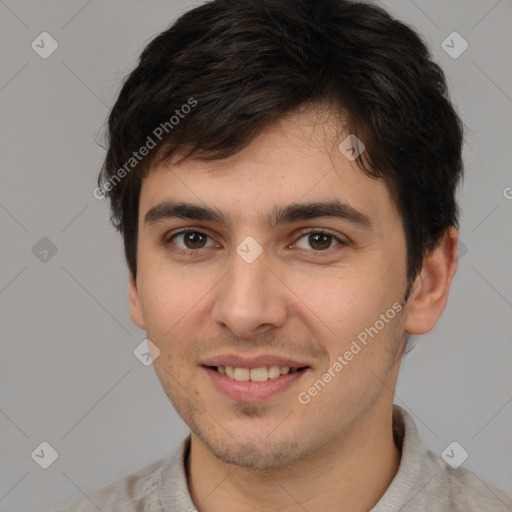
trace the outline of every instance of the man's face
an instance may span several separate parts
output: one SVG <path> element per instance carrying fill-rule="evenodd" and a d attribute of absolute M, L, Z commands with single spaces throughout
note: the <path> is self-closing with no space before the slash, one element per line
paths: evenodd
<path fill-rule="evenodd" d="M 212 453 L 223 460 L 244 466 L 269 468 L 292 463 L 343 441 L 366 421 L 380 417 L 390 408 L 404 337 L 404 311 L 399 312 L 406 288 L 406 245 L 401 221 L 383 181 L 369 178 L 337 148 L 346 135 L 337 136 L 334 116 L 318 125 L 318 110 L 287 116 L 268 129 L 247 148 L 229 159 L 209 162 L 190 159 L 178 165 L 157 166 L 144 180 L 140 197 L 137 280 L 131 283 L 132 317 L 161 352 L 153 364 L 165 392 L 192 431 Z M 313 208 L 306 215 L 287 217 L 271 227 L 272 212 L 298 204 L 340 202 L 351 215 L 311 217 Z M 219 211 L 230 226 L 219 221 L 172 217 L 170 204 L 179 202 Z M 255 380 L 271 376 L 265 381 L 234 380 L 211 366 L 237 366 L 236 379 L 251 378 L 248 368 L 266 367 L 251 373 Z M 304 368 L 286 374 L 286 366 Z M 193 233 L 177 234 L 186 228 Z"/>

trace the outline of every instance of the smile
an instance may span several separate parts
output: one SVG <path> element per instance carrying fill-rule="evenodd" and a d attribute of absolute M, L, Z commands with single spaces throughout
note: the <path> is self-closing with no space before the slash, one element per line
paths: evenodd
<path fill-rule="evenodd" d="M 299 371 L 304 368 L 272 365 L 268 367 L 248 368 L 241 367 L 223 366 L 211 367 L 222 375 L 226 375 L 230 379 L 238 381 L 245 381 L 262 382 L 280 377 L 281 375 L 285 375 Z"/>
<path fill-rule="evenodd" d="M 300 380 L 312 369 L 308 366 L 302 367 L 293 367 L 272 365 L 270 366 L 261 366 L 252 368 L 227 366 L 203 366 L 215 390 L 225 397 L 238 402 L 260 402 L 284 392 Z"/>

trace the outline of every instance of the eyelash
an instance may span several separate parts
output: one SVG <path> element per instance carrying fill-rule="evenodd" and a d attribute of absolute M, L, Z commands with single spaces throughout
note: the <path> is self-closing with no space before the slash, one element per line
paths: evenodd
<path fill-rule="evenodd" d="M 164 242 L 166 246 L 173 245 L 172 251 L 188 257 L 196 257 L 201 255 L 203 249 L 208 249 L 210 248 L 192 249 L 183 249 L 175 245 L 172 240 L 176 237 L 182 235 L 186 235 L 192 233 L 199 234 L 211 239 L 209 235 L 197 229 L 187 228 L 173 234 L 166 238 Z M 336 246 L 323 250 L 315 250 L 299 249 L 300 251 L 309 253 L 315 257 L 323 257 L 325 253 L 330 254 L 337 247 L 343 247 L 349 245 L 348 242 L 342 240 L 338 237 L 328 231 L 316 229 L 311 229 L 300 233 L 297 239 L 297 241 L 293 243 L 294 247 L 298 241 L 306 235 L 317 234 L 327 235 L 337 242 Z"/>

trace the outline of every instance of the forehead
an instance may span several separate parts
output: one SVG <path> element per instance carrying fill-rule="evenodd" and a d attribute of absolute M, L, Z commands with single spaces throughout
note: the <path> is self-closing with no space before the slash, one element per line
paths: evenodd
<path fill-rule="evenodd" d="M 369 178 L 358 165 L 347 157 L 346 143 L 339 146 L 350 135 L 341 129 L 334 116 L 325 117 L 315 111 L 289 114 L 271 125 L 245 148 L 227 159 L 209 161 L 191 158 L 175 165 L 174 160 L 151 169 L 142 185 L 139 218 L 143 220 L 148 210 L 165 201 L 183 201 L 193 204 L 212 207 L 223 212 L 225 218 L 238 222 L 263 223 L 275 209 L 294 203 L 337 201 L 344 203 L 379 222 L 396 213 L 386 186 L 383 181 Z"/>

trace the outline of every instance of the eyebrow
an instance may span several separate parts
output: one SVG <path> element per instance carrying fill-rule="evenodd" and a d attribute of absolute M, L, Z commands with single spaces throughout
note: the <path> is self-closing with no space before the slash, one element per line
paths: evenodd
<path fill-rule="evenodd" d="M 353 207 L 336 199 L 335 200 L 299 203 L 292 203 L 288 205 L 276 207 L 263 219 L 263 225 L 271 229 L 283 224 L 323 217 L 337 218 L 354 224 L 367 229 L 371 229 L 372 225 L 370 218 L 365 214 L 357 210 Z M 144 220 L 145 224 L 149 225 L 158 223 L 162 221 L 178 218 L 191 220 L 216 222 L 231 229 L 232 225 L 229 219 L 218 209 L 185 202 L 165 201 L 149 209 L 145 215 Z"/>

